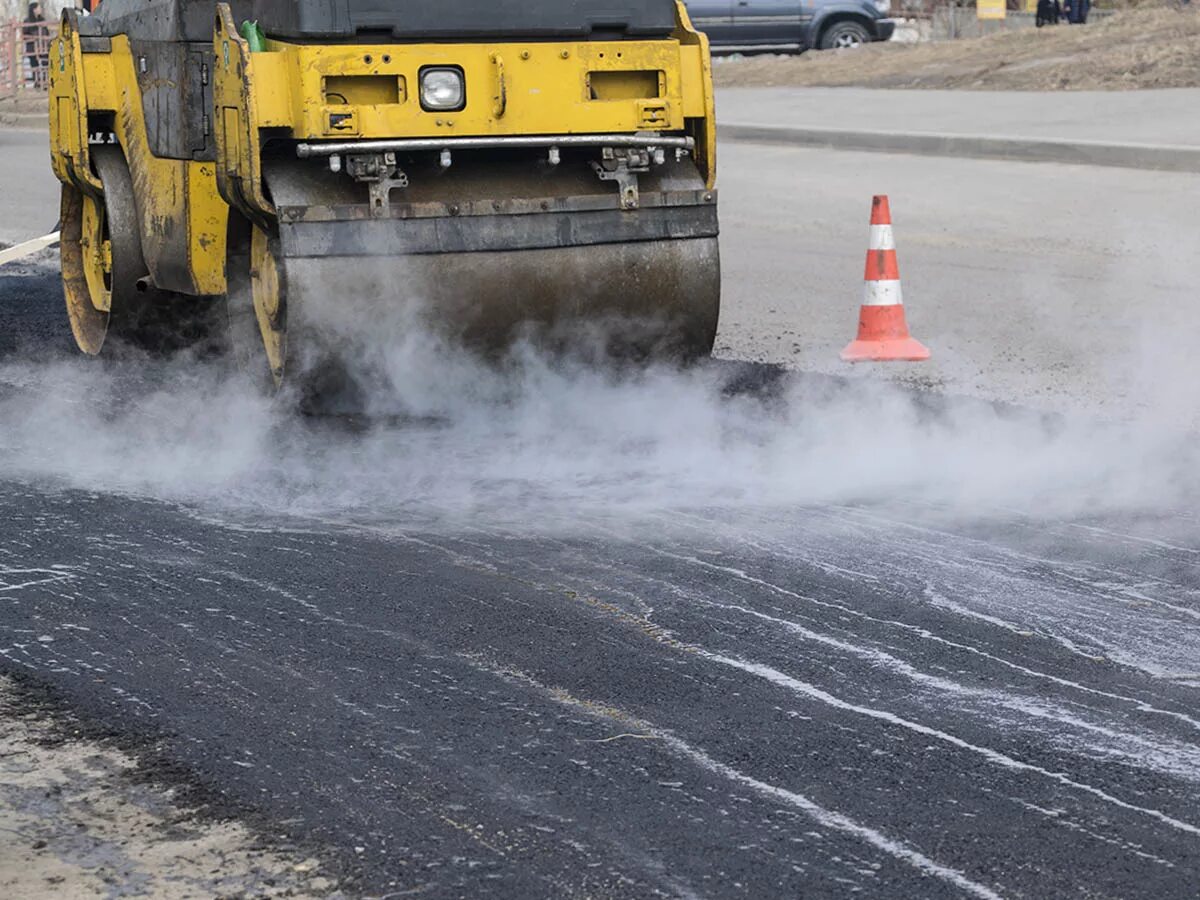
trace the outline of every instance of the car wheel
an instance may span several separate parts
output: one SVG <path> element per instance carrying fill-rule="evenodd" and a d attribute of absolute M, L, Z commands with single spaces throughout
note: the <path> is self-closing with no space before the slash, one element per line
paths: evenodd
<path fill-rule="evenodd" d="M 856 48 L 870 41 L 871 37 L 866 27 L 857 22 L 849 21 L 844 21 L 833 24 L 822 35 L 820 43 L 821 49 L 847 49 Z"/>

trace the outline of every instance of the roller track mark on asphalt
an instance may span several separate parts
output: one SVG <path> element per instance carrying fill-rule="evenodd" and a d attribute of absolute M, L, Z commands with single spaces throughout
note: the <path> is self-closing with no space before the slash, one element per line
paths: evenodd
<path fill-rule="evenodd" d="M 923 593 L 930 605 L 967 619 L 971 619 L 1006 630 L 1018 636 L 1042 639 L 1051 642 L 1087 662 L 1100 663 L 1113 660 L 1150 674 L 1155 670 L 1135 658 L 1118 659 L 1119 653 L 1112 644 L 1102 645 L 1096 648 L 1105 652 L 1098 653 L 1082 646 L 1071 638 L 1053 631 L 1053 626 L 1037 626 L 1026 623 L 1017 623 L 973 609 L 965 604 L 950 599 L 932 584 L 926 584 Z M 1092 622 L 1098 624 L 1102 621 L 1097 616 L 1074 610 L 1074 622 L 1079 623 Z M 1092 632 L 1086 633 L 1090 640 Z"/>
<path fill-rule="evenodd" d="M 276 583 L 254 578 L 228 568 L 206 569 L 212 573 L 242 584 L 251 586 L 260 590 L 279 595 L 286 600 L 314 613 L 321 613 L 320 609 L 315 603 L 301 598 L 294 593 L 286 590 Z"/>
<path fill-rule="evenodd" d="M 1116 537 L 1122 540 L 1163 550 L 1195 556 L 1200 556 L 1200 549 L 1180 545 L 1153 538 L 1105 529 L 1081 523 L 1067 523 L 1066 527 L 1106 538 Z"/>
<path fill-rule="evenodd" d="M 20 568 L 0 567 L 0 594 L 14 592 L 33 587 L 42 587 L 54 582 L 70 580 L 74 575 L 66 567 L 62 569 L 50 568 Z M 33 576 L 45 576 L 19 582 L 11 582 L 6 579 L 13 576 L 24 577 Z"/>
<path fill-rule="evenodd" d="M 940 592 L 935 592 L 934 584 L 929 584 L 931 600 L 962 616 L 974 618 L 1004 628 L 1021 637 L 1033 637 L 1052 642 L 1063 649 L 1088 661 L 1096 661 L 1101 655 L 1095 650 L 1083 646 L 1056 627 L 1045 628 L 1006 620 L 954 602 Z M 1002 576 L 1005 580 L 996 584 L 995 589 L 987 592 L 988 596 L 1015 596 L 1028 589 L 1035 583 L 1031 579 L 1043 577 L 1038 573 L 1010 567 L 1009 571 Z M 1118 655 L 1121 663 L 1158 675 L 1184 667 L 1178 666 L 1168 668 L 1156 667 L 1142 659 L 1121 652 L 1110 639 L 1105 642 L 1109 651 Z M 1012 664 L 992 654 L 983 654 L 1016 671 L 1026 670 L 1027 674 L 1043 676 L 1067 686 L 1075 683 L 1080 690 L 1096 691 L 1085 686 L 1051 674 Z M 1078 607 L 1074 605 L 1074 597 L 1082 596 L 1078 590 L 1072 589 L 1069 602 L 1067 595 L 1062 595 L 1058 602 L 1064 612 L 1068 611 L 1066 603 L 1071 602 L 1071 611 L 1079 620 L 1068 626 L 1068 631 L 1078 631 L 1087 621 L 1087 615 L 1079 613 Z M 944 567 L 951 564 L 946 557 L 954 551 L 940 547 L 937 553 L 922 554 L 931 566 Z M 1196 727 L 1196 719 L 1179 712 L 1159 709 L 1160 714 L 1171 716 Z M 974 564 L 969 565 L 960 565 L 966 575 L 973 577 L 978 576 L 979 566 Z M 897 545 L 897 553 L 890 555 L 900 558 L 909 558 L 904 555 L 911 552 L 912 547 Z M 1108 628 L 1108 623 L 1101 617 L 1098 626 L 1103 633 L 1110 634 L 1115 633 L 1116 629 Z M 992 544 L 976 541 L 977 544 L 993 552 L 998 549 Z M 1093 638 L 1095 629 L 1090 629 L 1082 637 L 1090 642 Z M 1142 704 L 1147 702 L 1136 698 L 1125 698 L 1126 702 Z M 879 535 L 871 535 L 864 539 L 868 547 Z M 1148 703 L 1141 711 L 1151 711 L 1155 707 Z M 1052 621 L 1060 624 L 1064 621 L 1060 616 Z M 1108 692 L 1099 691 L 1096 695 L 1103 695 Z M 1040 617 L 1045 621 L 1045 615 L 1039 612 Z M 708 521 L 708 531 L 713 523 Z M 847 509 L 837 512 L 853 512 Z M 612 535 L 620 539 L 621 535 Z M 931 533 L 938 533 L 927 529 Z"/>
<path fill-rule="evenodd" d="M 668 738 L 667 743 L 683 755 L 693 760 L 700 766 L 744 785 L 772 799 L 790 804 L 808 813 L 821 824 L 857 837 L 877 848 L 911 865 L 922 872 L 945 881 L 971 895 L 989 900 L 1000 900 L 1001 895 L 984 885 L 969 879 L 960 871 L 940 864 L 905 844 L 859 823 L 844 815 L 825 809 L 803 795 L 760 781 L 710 757 L 676 738 Z"/>
<path fill-rule="evenodd" d="M 1200 652 L 1200 632 L 1190 622 L 1191 615 L 1153 616 L 1149 607 L 1161 607 L 1115 595 L 1105 584 L 1055 573 L 1031 593 L 1035 580 L 1029 577 L 1001 576 L 1010 583 L 1007 591 L 999 584 L 973 592 L 967 582 L 957 583 L 934 577 L 925 584 L 929 602 L 951 612 L 1013 631 L 1050 640 L 1085 660 L 1098 662 L 1109 660 L 1153 676 L 1180 669 Z M 1002 597 L 1027 619 L 1017 622 L 971 606 L 981 597 Z M 959 593 L 962 599 L 952 600 L 947 593 Z M 988 563 L 981 563 L 980 580 Z M 1187 593 L 1181 585 L 1175 590 Z"/>
<path fill-rule="evenodd" d="M 1009 629 L 1018 635 L 1028 631 L 1088 660 L 1102 654 L 1122 664 L 1155 675 L 1187 668 L 1185 660 L 1200 652 L 1200 634 L 1178 617 L 1147 616 L 1148 609 L 1138 608 L 1125 597 L 1116 597 L 1122 609 L 1137 613 L 1127 621 L 1113 617 L 1113 604 L 1104 600 L 1112 591 L 1084 581 L 1069 581 L 1060 577 L 1060 568 L 1087 569 L 1076 563 L 1014 550 L 996 542 L 896 519 L 881 512 L 841 506 L 835 512 L 860 523 L 879 523 L 861 536 L 863 547 L 874 548 L 871 555 L 896 579 L 911 579 L 917 571 L 950 604 L 947 593 L 962 593 L 962 600 L 951 608 L 954 612 Z M 986 598 L 993 603 L 1003 597 L 1004 609 L 1019 611 L 1025 622 L 995 615 L 995 609 L 979 610 L 977 598 Z M 1174 581 L 1161 581 L 1162 588 L 1186 596 L 1196 591 Z M 897 532 L 918 537 L 920 542 L 899 539 Z M 1144 580 L 1119 573 L 1126 583 Z M 1131 636 L 1139 636 L 1137 645 L 1130 645 Z M 906 560 L 907 566 L 897 566 L 893 561 Z"/>
<path fill-rule="evenodd" d="M 868 715 L 908 727 L 984 756 L 992 762 L 999 763 L 1008 768 L 1027 772 L 1051 779 L 1071 788 L 1089 793 L 1108 803 L 1158 819 L 1189 833 L 1200 834 L 1196 827 L 1157 810 L 1129 803 L 1092 785 L 1074 779 L 1062 772 L 1057 772 L 1015 758 L 986 747 L 975 745 L 956 736 L 884 711 L 870 709 L 846 702 L 806 684 L 805 689 L 817 692 L 808 694 L 832 703 L 838 708 Z M 776 680 L 789 677 L 765 666 L 749 664 L 741 660 L 734 661 L 711 654 L 703 648 L 683 643 L 683 648 L 760 675 L 769 675 Z M 1077 722 L 1082 726 L 1123 739 L 1137 739 L 1131 735 L 1106 729 L 1087 722 Z M 1184 772 L 1194 781 L 1196 768 L 1177 763 L 1173 765 L 1162 766 L 1177 774 Z M 684 556 L 685 560 L 694 563 L 699 562 L 716 569 L 730 568 Z M 1118 699 L 1133 703 L 1142 709 L 1144 705 L 1136 699 L 1115 695 Z M 1146 760 L 1137 760 L 1134 753 L 1126 750 L 1123 754 L 1145 766 Z M 1152 750 L 1167 752 L 1161 745 L 1151 746 Z M 785 682 L 795 687 L 798 682 Z M 1095 692 L 1105 697 L 1108 692 Z M 1032 713 L 1031 708 L 1021 712 Z"/>
<path fill-rule="evenodd" d="M 990 900 L 1002 900 L 1002 895 L 987 886 L 968 878 L 963 872 L 941 864 L 903 842 L 890 837 L 843 814 L 822 806 L 803 794 L 764 782 L 718 760 L 669 731 L 618 708 L 574 696 L 563 689 L 541 683 L 525 672 L 511 669 L 496 669 L 495 674 L 527 684 L 562 705 L 577 709 L 597 719 L 611 718 L 657 737 L 678 756 L 713 774 L 718 775 L 775 802 L 785 804 L 803 812 L 820 826 L 850 835 L 927 875 L 937 878 L 973 896 Z"/>
<path fill-rule="evenodd" d="M 448 808 L 407 783 L 405 790 L 407 799 L 418 804 L 425 814 L 447 825 L 496 857 L 503 859 L 528 857 L 541 849 L 535 841 L 508 834 L 503 834 L 504 840 L 486 840 L 479 832 L 479 828 L 461 820 L 468 811 L 460 808 Z M 649 889 L 649 896 L 700 900 L 704 895 L 691 886 L 683 877 L 669 872 L 662 861 L 625 844 L 621 849 L 624 854 L 635 861 L 641 870 L 650 872 L 671 888 L 669 894 L 652 885 L 640 884 Z M 595 848 L 577 840 L 567 839 L 563 843 L 577 855 L 577 866 L 593 868 L 600 865 L 594 861 Z M 578 894 L 576 887 L 557 877 L 542 875 L 554 888 L 552 896 L 570 897 Z M 414 764 L 413 758 L 380 745 L 377 749 L 382 756 L 394 759 L 408 767 Z M 476 658 L 461 657 L 477 672 L 485 673 L 492 679 L 496 679 L 497 671 Z M 544 825 L 534 825 L 532 831 L 553 835 L 557 829 Z M 569 827 L 572 823 L 568 820 L 558 820 L 540 809 L 538 815 Z M 622 874 L 618 878 L 630 885 L 638 883 Z M 502 680 L 511 683 L 511 677 L 501 676 Z"/>
<path fill-rule="evenodd" d="M 885 651 L 849 642 L 814 631 L 793 621 L 734 604 L 720 603 L 692 597 L 691 602 L 698 606 L 736 612 L 780 627 L 803 638 L 860 658 L 922 686 L 942 693 L 952 698 L 983 701 L 984 705 L 972 711 L 985 717 L 995 713 L 995 707 L 1003 707 L 1029 718 L 1045 720 L 1110 739 L 1112 746 L 1093 745 L 1092 749 L 1105 754 L 1123 757 L 1129 762 L 1147 768 L 1157 769 L 1187 780 L 1200 782 L 1200 747 L 1182 742 L 1151 741 L 1126 731 L 1118 731 L 1073 715 L 1063 708 L 1051 706 L 1028 697 L 1004 691 L 974 688 L 953 680 L 921 671 L 907 662 Z M 1080 749 L 1062 736 L 1050 733 L 1048 737 L 1066 749 Z M 1021 728 L 1021 720 L 1010 718 L 1009 724 Z M 1086 711 L 1101 715 L 1105 712 L 1084 706 Z M 937 697 L 933 703 L 946 703 L 946 697 Z"/>
<path fill-rule="evenodd" d="M 769 666 L 727 656 L 696 648 L 697 652 L 707 659 L 754 675 L 799 695 L 813 699 L 835 708 L 904 728 L 977 755 L 1006 769 L 1028 772 L 1096 797 L 1104 802 L 1122 809 L 1151 817 L 1177 830 L 1200 837 L 1200 827 L 1173 817 L 1154 809 L 1126 802 L 1096 787 L 1073 779 L 1065 773 L 1051 771 L 1036 765 L 1019 760 L 994 749 L 971 743 L 954 735 L 886 711 L 847 702 L 813 685 L 787 675 Z"/>
<path fill-rule="evenodd" d="M 1064 810 L 1044 808 L 1018 797 L 1008 797 L 1011 802 L 1052 820 L 1057 825 L 1087 836 L 1093 839 L 1169 869 L 1178 868 L 1174 862 L 1143 851 L 1140 845 L 1112 838 L 1069 818 Z"/>
<path fill-rule="evenodd" d="M 1090 662 L 1102 661 L 1104 657 L 1083 649 L 1074 642 L 1059 635 L 1044 631 L 1025 623 L 1016 622 L 971 608 L 951 599 L 940 591 L 935 584 L 926 581 L 921 590 L 922 595 L 930 605 L 966 619 L 970 619 L 1004 630 L 1021 637 L 1042 639 L 1053 643 L 1072 654 Z"/>
<path fill-rule="evenodd" d="M 988 550 L 993 555 L 1014 561 L 1015 566 L 1010 568 L 997 564 L 997 568 L 1022 574 L 1030 565 L 1043 567 L 1077 587 L 1083 587 L 1089 594 L 1127 603 L 1130 599 L 1153 603 L 1190 618 L 1200 621 L 1200 609 L 1169 603 L 1151 597 L 1138 589 L 1142 581 L 1131 586 L 1126 572 L 1092 563 L 1081 563 L 1017 550 L 973 537 L 887 517 L 879 513 L 870 513 L 859 508 L 847 509 L 852 515 L 874 519 L 886 524 L 889 530 L 898 529 L 932 535 Z M 1200 599 L 1200 592 L 1189 591 L 1176 583 L 1154 579 L 1161 585 L 1186 593 L 1195 593 Z M 1196 568 L 1199 564 L 1188 563 L 1189 568 Z M 1106 581 L 1101 578 L 1116 578 L 1118 581 Z"/>
<path fill-rule="evenodd" d="M 143 604 L 127 598 L 124 603 L 137 615 L 122 614 L 116 617 L 126 631 L 140 635 L 149 643 L 158 645 L 179 662 L 182 672 L 191 673 L 185 648 L 168 636 L 180 629 L 193 632 L 195 625 L 181 620 L 181 612 L 169 609 L 161 612 L 153 605 Z M 102 677 L 113 673 L 112 667 L 122 665 L 121 660 L 111 652 L 112 645 L 121 646 L 110 635 L 98 632 L 88 636 L 76 636 L 75 641 L 88 651 L 91 661 L 80 655 L 69 661 L 78 668 Z M 257 700 L 262 698 L 247 682 L 239 680 L 222 667 L 210 667 L 203 672 L 206 679 L 222 682 L 244 701 L 247 697 Z M 140 708 L 147 713 L 146 718 L 156 718 L 156 708 L 142 697 L 111 684 L 107 688 L 123 702 Z M 239 654 L 239 648 L 230 643 L 190 632 L 188 640 L 217 651 L 226 658 Z M 153 584 L 166 596 L 177 594 L 181 589 L 172 581 L 155 576 L 142 566 L 133 582 Z M 99 556 L 90 567 L 84 567 L 78 575 L 81 579 L 90 574 L 98 575 L 114 564 Z M 222 617 L 236 623 L 240 628 L 253 632 L 262 631 L 259 623 L 227 613 Z M 90 596 L 75 595 L 65 599 L 80 600 L 89 605 L 97 603 L 97 591 L 93 590 Z M 138 619 L 139 614 L 162 626 L 162 630 L 143 624 Z M 65 661 L 54 658 L 46 661 L 49 666 L 61 665 L 66 672 Z M 120 585 L 107 586 L 106 594 L 120 595 Z M 124 542 L 128 551 L 143 550 L 141 545 L 131 542 Z M 96 659 L 107 660 L 108 668 L 93 664 Z M 13 659 L 12 653 L 0 648 L 0 655 Z M 105 584 L 97 579 L 91 583 L 94 587 Z M 26 646 L 19 644 L 10 649 L 25 650 Z M 65 626 L 47 627 L 51 633 Z M 117 569 L 128 567 L 130 563 L 116 564 Z M 302 677 L 301 673 L 290 671 L 291 677 Z M 72 671 L 77 677 L 81 671 Z"/>
<path fill-rule="evenodd" d="M 807 595 L 757 577 L 737 568 L 715 564 L 697 557 L 656 548 L 648 548 L 652 553 L 731 576 L 740 581 L 763 588 L 773 593 L 889 628 L 899 629 L 939 645 L 963 651 L 1038 680 L 1046 680 L 1072 690 L 1132 705 L 1139 712 L 1172 718 L 1200 731 L 1200 719 L 1175 711 L 1160 708 L 1142 699 L 1093 687 L 1040 670 L 1022 665 L 975 646 L 952 640 L 936 634 L 926 628 L 897 620 L 878 617 L 846 605 Z M 972 617 L 1022 636 L 1040 636 L 1053 641 L 1051 636 L 1027 631 L 1011 623 L 966 609 L 950 601 L 943 600 L 927 588 L 925 592 L 934 604 L 958 614 Z M 1095 658 L 1072 647 L 1067 649 L 1090 660 Z"/>
<path fill-rule="evenodd" d="M 1138 587 L 1109 582 L 1103 582 L 1082 574 L 1076 575 L 1069 571 L 1061 571 L 1062 577 L 1078 584 L 1082 587 L 1097 592 L 1101 596 L 1127 603 L 1146 603 L 1161 607 L 1191 618 L 1200 621 L 1200 610 L 1172 603 L 1150 596 Z M 1115 574 L 1108 570 L 1094 568 L 1089 571 L 1100 574 Z"/>

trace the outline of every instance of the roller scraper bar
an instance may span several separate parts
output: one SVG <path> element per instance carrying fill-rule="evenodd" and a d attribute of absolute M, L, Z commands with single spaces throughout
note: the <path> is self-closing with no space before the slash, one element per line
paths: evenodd
<path fill-rule="evenodd" d="M 676 148 L 692 151 L 696 142 L 691 136 L 670 136 L 623 134 L 588 135 L 512 136 L 349 141 L 345 142 L 299 143 L 296 148 L 298 158 L 305 158 L 353 153 L 394 152 L 513 148 L 586 147 L 599 146 L 649 148 Z"/>

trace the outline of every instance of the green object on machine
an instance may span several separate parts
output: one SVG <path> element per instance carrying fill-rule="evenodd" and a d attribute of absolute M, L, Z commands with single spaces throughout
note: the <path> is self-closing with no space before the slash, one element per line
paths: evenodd
<path fill-rule="evenodd" d="M 264 46 L 265 36 L 257 21 L 247 21 L 242 22 L 241 33 L 247 42 L 252 53 L 264 52 Z"/>

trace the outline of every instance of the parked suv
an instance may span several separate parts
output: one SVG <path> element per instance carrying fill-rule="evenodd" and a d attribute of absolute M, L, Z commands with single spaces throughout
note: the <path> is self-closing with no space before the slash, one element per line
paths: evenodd
<path fill-rule="evenodd" d="M 713 49 L 751 49 L 782 48 L 803 50 L 856 47 L 867 42 L 888 40 L 894 31 L 895 23 L 889 17 L 891 0 L 751 0 L 684 0 L 694 25 L 708 34 Z"/>

